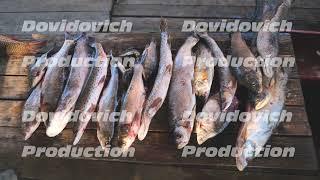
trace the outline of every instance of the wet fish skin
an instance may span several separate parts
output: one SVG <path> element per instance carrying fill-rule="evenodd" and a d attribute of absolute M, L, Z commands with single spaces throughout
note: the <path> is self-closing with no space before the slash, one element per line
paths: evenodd
<path fill-rule="evenodd" d="M 109 81 L 107 86 L 103 91 L 97 107 L 97 112 L 110 113 L 115 112 L 116 109 L 118 104 L 118 99 L 117 95 L 119 79 L 119 74 L 117 65 L 112 65 L 111 70 L 111 78 Z M 115 122 L 111 121 L 110 119 L 105 119 L 109 117 L 102 116 L 98 116 L 97 119 L 97 137 L 103 149 L 105 149 L 106 145 L 110 144 L 112 138 L 114 134 Z"/>
<path fill-rule="evenodd" d="M 25 114 L 28 114 L 28 111 L 31 111 L 36 114 L 39 112 L 40 108 L 41 89 L 41 82 L 36 85 L 27 99 L 24 105 L 23 114 L 22 118 L 23 116 L 24 118 Z M 29 139 L 34 132 L 39 126 L 41 122 L 42 121 L 39 121 L 35 118 L 34 120 L 26 122 L 22 122 L 22 127 L 24 135 L 24 140 L 25 140 Z"/>
<path fill-rule="evenodd" d="M 170 119 L 169 123 L 172 130 L 174 139 L 178 149 L 184 148 L 183 147 L 188 144 L 193 128 L 195 115 L 196 103 L 195 91 L 193 86 L 194 76 L 194 60 L 192 56 L 192 48 L 196 45 L 199 39 L 195 34 L 188 37 L 184 43 L 179 49 L 174 61 L 172 76 L 169 91 L 168 97 L 169 103 Z"/>
<path fill-rule="evenodd" d="M 196 118 L 195 131 L 197 135 L 197 141 L 199 145 L 200 145 L 209 139 L 214 137 L 223 131 L 228 125 L 231 121 L 233 119 L 228 119 L 225 116 L 222 120 L 221 113 L 235 112 L 237 110 L 239 103 L 236 97 L 235 96 L 231 104 L 225 112 L 222 112 L 221 109 L 220 105 L 221 99 L 220 95 L 217 93 L 211 96 L 210 96 L 208 100 L 204 106 L 201 112 L 203 116 L 202 117 L 200 113 Z"/>
<path fill-rule="evenodd" d="M 232 34 L 231 42 L 232 54 L 234 57 L 241 58 L 244 60 L 241 66 L 235 67 L 234 66 L 230 67 L 238 82 L 238 83 L 242 85 L 251 91 L 252 97 L 250 97 L 254 103 L 256 109 L 260 109 L 266 105 L 270 99 L 270 96 L 263 86 L 263 80 L 262 73 L 259 67 L 257 67 L 258 63 L 259 63 L 243 39 L 240 32 L 237 32 Z"/>
<path fill-rule="evenodd" d="M 83 91 L 76 104 L 75 110 L 79 110 L 83 115 L 83 119 L 78 119 L 74 128 L 75 136 L 74 140 L 73 145 L 76 145 L 80 140 L 86 128 L 86 127 L 92 116 L 92 114 L 96 109 L 100 95 L 104 86 L 106 79 L 108 70 L 109 60 L 101 44 L 99 43 L 93 43 L 93 47 L 95 50 L 95 61 L 101 62 L 101 65 L 97 66 L 94 66 L 85 86 L 84 85 Z"/>
<path fill-rule="evenodd" d="M 236 144 L 238 157 L 236 157 L 236 161 L 237 167 L 240 171 L 244 170 L 250 160 L 252 160 L 255 156 L 255 152 L 256 154 L 260 153 L 261 149 L 266 143 L 272 134 L 273 130 L 278 126 L 280 118 L 280 114 L 283 108 L 285 99 L 285 90 L 288 79 L 288 75 L 283 71 L 279 71 L 275 73 L 274 79 L 274 83 L 270 87 L 271 100 L 266 106 L 259 110 L 255 110 L 249 103 L 246 111 L 251 113 L 251 119 L 245 122 L 240 129 Z M 259 114 L 267 111 L 274 113 L 279 113 L 279 116 L 273 118 L 276 119 L 269 118 L 269 116 Z"/>
<path fill-rule="evenodd" d="M 220 83 L 221 104 L 222 110 L 226 111 L 231 104 L 237 88 L 237 83 L 235 77 L 233 76 L 229 67 L 221 66 L 217 66 L 217 70 L 219 75 Z M 218 65 L 224 65 L 229 64 L 223 53 L 214 39 L 212 39 L 206 32 L 202 33 L 198 33 L 198 34 L 202 40 L 203 39 L 206 43 L 213 54 L 216 59 L 217 57 Z"/>
<path fill-rule="evenodd" d="M 32 55 L 37 53 L 41 48 L 41 47 L 45 46 L 46 42 L 47 41 L 24 41 L 15 39 L 7 36 L 1 35 L 0 36 L 0 47 L 4 49 L 1 50 L 4 50 L 6 54 L 10 56 L 13 55 L 21 56 L 26 55 Z"/>
<path fill-rule="evenodd" d="M 170 45 L 168 41 L 167 25 L 165 20 L 161 20 L 160 28 L 161 30 L 160 56 L 159 67 L 157 75 L 154 84 L 150 93 L 146 101 L 144 109 L 142 114 L 141 125 L 138 134 L 138 139 L 143 140 L 146 136 L 152 119 L 161 107 L 167 95 L 169 87 L 172 74 L 172 65 L 173 67 L 172 55 Z"/>
<path fill-rule="evenodd" d="M 123 99 L 123 101 L 121 109 L 121 113 L 125 112 L 127 113 L 124 120 L 119 120 L 119 144 L 123 152 L 127 151 L 134 141 L 138 133 L 139 127 L 140 129 L 142 111 L 146 96 L 143 80 L 143 66 L 140 64 L 136 64 L 134 67 L 134 71 L 132 79 L 126 94 Z"/>
<path fill-rule="evenodd" d="M 82 36 L 77 42 L 71 62 L 71 66 L 69 76 L 68 74 L 68 79 L 63 89 L 62 93 L 58 94 L 58 90 L 55 97 L 60 97 L 56 106 L 54 116 L 50 118 L 48 126 L 46 132 L 47 136 L 53 137 L 59 134 L 65 127 L 71 118 L 71 114 L 74 109 L 77 100 L 84 86 L 91 69 L 89 64 L 91 59 L 89 60 L 91 53 L 90 48 L 88 44 L 90 40 L 87 36 Z M 63 87 L 64 82 L 60 78 L 59 86 Z M 48 88 L 53 88 L 54 83 L 49 84 Z M 56 72 L 62 68 L 55 68 Z M 61 93 L 61 88 L 59 90 Z M 81 62 L 81 64 L 77 63 Z"/>
<path fill-rule="evenodd" d="M 199 46 L 199 54 L 196 61 L 194 73 L 194 82 L 195 92 L 196 96 L 198 96 L 206 102 L 209 96 L 214 75 L 214 59 L 211 52 L 206 46 L 203 42 L 200 41 Z"/>
<path fill-rule="evenodd" d="M 143 62 L 142 62 L 144 70 L 143 75 L 145 82 L 148 82 L 153 81 L 157 73 L 158 62 L 157 53 L 157 47 L 155 39 L 153 38 L 150 43 L 151 44 L 147 45 L 142 55 L 143 57 L 144 55 L 146 56 Z"/>
<path fill-rule="evenodd" d="M 44 112 L 54 112 L 56 109 L 60 95 L 62 94 L 65 82 L 67 78 L 68 72 L 68 68 L 66 67 L 60 67 L 51 65 L 47 69 L 46 73 L 43 79 L 41 95 L 41 111 Z M 75 44 L 76 41 L 78 37 L 74 37 L 69 34 L 65 34 L 65 40 L 60 50 L 49 59 L 49 60 L 52 64 L 57 64 L 63 62 L 67 57 L 70 50 Z"/>

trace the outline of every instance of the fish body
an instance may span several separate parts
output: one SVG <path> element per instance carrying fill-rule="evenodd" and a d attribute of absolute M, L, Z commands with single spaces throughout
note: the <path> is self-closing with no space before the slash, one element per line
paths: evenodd
<path fill-rule="evenodd" d="M 111 68 L 111 77 L 106 87 L 103 91 L 98 105 L 97 110 L 98 113 L 102 112 L 104 116 L 97 116 L 97 137 L 103 149 L 104 148 L 110 143 L 114 133 L 115 122 L 105 115 L 108 115 L 116 110 L 117 106 L 118 99 L 117 94 L 118 90 L 119 76 L 118 67 L 114 64 Z"/>
<path fill-rule="evenodd" d="M 225 57 L 223 53 L 217 44 L 214 39 L 213 39 L 206 33 L 199 33 L 199 35 L 206 43 L 213 54 L 215 58 L 217 58 L 218 63 L 217 70 L 219 75 L 220 85 L 221 105 L 223 111 L 226 111 L 231 104 L 235 94 L 237 87 L 237 83 L 235 78 L 232 74 L 230 69 L 228 65 L 228 61 Z"/>
<path fill-rule="evenodd" d="M 56 109 L 60 96 L 63 91 L 64 85 L 67 78 L 68 72 L 69 71 L 68 67 L 64 66 L 59 66 L 56 64 L 63 64 L 64 60 L 66 60 L 69 52 L 71 48 L 75 45 L 76 40 L 68 34 L 65 35 L 65 40 L 60 50 L 49 59 L 51 65 L 47 67 L 47 70 L 45 75 L 43 79 L 41 95 L 41 111 L 44 112 L 54 112 Z M 68 63 L 67 66 L 69 65 Z"/>
<path fill-rule="evenodd" d="M 247 166 L 248 162 L 253 159 L 256 155 L 260 153 L 261 149 L 266 143 L 272 134 L 273 130 L 278 126 L 280 119 L 280 115 L 284 105 L 285 97 L 285 91 L 288 78 L 287 74 L 283 71 L 279 71 L 275 73 L 274 80 L 269 90 L 271 95 L 271 100 L 266 106 L 259 110 L 255 110 L 255 108 L 249 103 L 246 111 L 250 113 L 250 118 L 244 123 L 240 129 L 236 144 L 238 153 L 237 151 L 236 163 L 239 170 L 241 171 Z M 276 114 L 269 114 L 274 113 Z"/>
<path fill-rule="evenodd" d="M 232 55 L 237 58 L 241 58 L 244 60 L 240 66 L 234 66 L 230 67 L 238 82 L 249 90 L 252 94 L 252 100 L 254 101 L 256 109 L 259 109 L 266 105 L 270 99 L 269 93 L 263 87 L 263 80 L 262 73 L 259 67 L 257 67 L 258 61 L 252 53 L 246 43 L 241 36 L 240 32 L 232 34 L 231 45 L 232 51 Z"/>
<path fill-rule="evenodd" d="M 108 59 L 106 54 L 103 49 L 102 45 L 99 43 L 93 43 L 93 45 L 91 45 L 95 48 L 96 56 L 95 54 L 96 59 L 95 62 L 101 63 L 100 65 L 93 68 L 91 73 L 80 97 L 79 98 L 75 108 L 77 110 L 79 110 L 82 115 L 82 118 L 77 121 L 76 125 L 74 130 L 76 135 L 73 143 L 74 145 L 78 143 L 83 134 L 86 127 L 92 116 L 92 114 L 96 109 L 97 104 L 101 93 L 105 83 L 108 70 L 109 59 Z"/>
<path fill-rule="evenodd" d="M 25 117 L 26 114 L 30 114 L 28 112 L 33 113 L 31 114 L 36 114 L 39 112 L 40 108 L 41 87 L 41 83 L 38 83 L 34 88 L 33 90 L 27 99 L 24 105 L 23 113 L 23 117 Z M 22 126 L 24 134 L 24 139 L 26 140 L 30 138 L 33 133 L 39 126 L 41 122 L 42 121 L 39 121 L 34 117 L 35 118 L 31 121 L 22 122 Z"/>
<path fill-rule="evenodd" d="M 0 35 L 0 47 L 4 49 L 1 50 L 4 50 L 6 54 L 10 56 L 13 55 L 21 56 L 26 55 L 32 55 L 37 53 L 46 43 L 45 41 L 23 41 L 19 40 L 6 36 Z"/>
<path fill-rule="evenodd" d="M 145 82 L 148 82 L 148 84 L 152 84 L 153 80 L 157 73 L 158 62 L 157 55 L 156 47 L 157 49 L 156 42 L 153 38 L 152 40 L 148 46 L 145 49 L 142 55 L 143 56 L 147 56 L 144 58 L 144 62 L 142 62 L 144 70 L 143 75 Z M 152 82 L 150 82 L 151 80 Z"/>
<path fill-rule="evenodd" d="M 172 74 L 172 67 L 173 63 L 172 59 L 172 55 L 169 43 L 168 42 L 168 34 L 166 31 L 166 23 L 163 19 L 160 26 L 161 32 L 160 55 L 160 59 L 158 72 L 151 91 L 146 101 L 144 109 L 142 114 L 141 125 L 138 135 L 138 140 L 143 140 L 146 136 L 152 119 L 156 113 L 161 107 L 166 97 L 168 91 L 171 78 Z"/>
<path fill-rule="evenodd" d="M 210 138 L 214 137 L 223 131 L 228 125 L 232 120 L 233 119 L 227 119 L 227 117 L 221 113 L 235 112 L 235 111 L 238 107 L 239 102 L 238 101 L 236 97 L 234 97 L 233 101 L 229 107 L 228 108 L 226 112 L 222 112 L 221 109 L 220 105 L 221 99 L 220 95 L 218 93 L 209 97 L 208 101 L 207 101 L 202 110 L 197 116 L 196 119 L 195 131 L 197 135 L 197 141 L 199 145 L 200 145 Z"/>
<path fill-rule="evenodd" d="M 193 85 L 194 77 L 194 60 L 192 56 L 192 48 L 198 43 L 199 39 L 196 35 L 192 35 L 187 38 L 183 45 L 179 49 L 174 61 L 172 76 L 168 94 L 169 106 L 170 115 L 171 115 L 169 124 L 172 130 L 175 143 L 178 149 L 182 148 L 188 144 L 193 129 L 194 123 L 195 114 L 196 106 L 196 100 L 195 93 Z"/>
<path fill-rule="evenodd" d="M 127 151 L 134 141 L 138 133 L 139 127 L 140 129 L 142 111 L 146 96 L 143 80 L 143 66 L 140 64 L 135 64 L 132 79 L 129 86 L 127 91 L 123 99 L 121 110 L 121 114 L 122 113 L 126 112 L 124 120 L 120 119 L 119 124 L 119 144 L 122 150 L 123 151 Z"/>
<path fill-rule="evenodd" d="M 54 115 L 49 121 L 48 127 L 46 131 L 47 136 L 53 137 L 59 134 L 65 127 L 69 121 L 71 117 L 73 111 L 77 100 L 84 86 L 91 69 L 90 64 L 90 49 L 88 45 L 88 41 L 89 41 L 87 36 L 82 36 L 77 42 L 71 62 L 71 66 L 67 81 L 63 89 L 65 76 L 56 73 L 65 73 L 65 69 L 58 67 L 48 68 L 47 73 L 50 70 L 53 71 L 57 71 L 52 73 L 56 78 L 49 78 L 50 82 L 44 91 L 46 90 L 50 91 L 53 87 L 55 90 L 52 96 L 47 96 L 48 98 L 51 97 L 51 99 L 46 99 L 46 102 L 50 102 L 59 98 L 58 102 L 56 106 Z M 45 78 L 48 76 L 46 72 Z M 53 80 L 57 80 L 57 82 L 53 82 Z M 54 105 L 49 109 L 54 108 Z M 73 41 L 68 43 L 74 43 Z M 81 64 L 78 63 L 81 62 Z"/>
<path fill-rule="evenodd" d="M 205 44 L 200 41 L 199 48 L 199 54 L 196 61 L 194 73 L 194 82 L 195 92 L 196 96 L 202 97 L 202 99 L 203 99 L 205 103 L 210 93 L 212 82 L 213 82 L 214 72 L 214 59 L 211 52 L 206 46 Z"/>

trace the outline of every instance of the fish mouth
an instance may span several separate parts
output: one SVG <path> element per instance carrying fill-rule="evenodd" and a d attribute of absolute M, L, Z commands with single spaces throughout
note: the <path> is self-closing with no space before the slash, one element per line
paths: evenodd
<path fill-rule="evenodd" d="M 243 146 L 238 148 L 238 150 L 236 160 L 236 165 L 239 171 L 243 171 L 247 166 L 248 165 L 248 161 L 254 159 L 256 152 L 257 154 L 255 144 L 251 141 L 249 140 L 243 144 Z"/>
<path fill-rule="evenodd" d="M 190 137 L 188 134 L 187 129 L 184 128 L 180 126 L 181 127 L 177 127 L 174 131 L 174 134 L 175 142 L 177 149 L 181 149 L 188 144 Z"/>

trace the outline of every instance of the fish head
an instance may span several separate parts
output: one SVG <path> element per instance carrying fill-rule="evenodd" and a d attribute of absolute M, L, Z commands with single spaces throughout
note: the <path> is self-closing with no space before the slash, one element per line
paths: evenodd
<path fill-rule="evenodd" d="M 189 141 L 190 136 L 188 131 L 185 127 L 181 126 L 179 126 L 175 128 L 173 134 L 175 143 L 177 147 L 177 149 L 180 149 L 187 145 Z"/>

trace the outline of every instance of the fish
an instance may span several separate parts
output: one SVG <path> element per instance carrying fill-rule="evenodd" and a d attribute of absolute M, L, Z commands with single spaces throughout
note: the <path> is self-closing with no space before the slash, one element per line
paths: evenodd
<path fill-rule="evenodd" d="M 103 116 L 97 116 L 97 137 L 99 141 L 102 148 L 105 149 L 108 144 L 110 144 L 112 138 L 113 138 L 114 134 L 115 122 L 109 119 L 109 116 L 105 116 L 113 112 L 115 112 L 118 105 L 118 95 L 119 73 L 119 67 L 115 64 L 116 65 L 111 65 L 111 77 L 109 81 L 107 86 L 103 89 L 97 108 L 97 112 L 99 113 L 103 113 Z"/>
<path fill-rule="evenodd" d="M 122 152 L 126 152 L 135 140 L 137 136 L 141 123 L 141 119 L 142 111 L 144 104 L 146 96 L 146 92 L 144 87 L 143 76 L 143 65 L 139 63 L 134 65 L 134 69 L 133 76 L 127 91 L 123 99 L 121 107 L 121 113 L 126 113 L 124 119 L 120 119 L 118 125 L 119 141 L 119 145 L 122 151 Z"/>
<path fill-rule="evenodd" d="M 228 61 L 225 57 L 223 53 L 214 39 L 211 38 L 207 33 L 208 32 L 203 32 L 201 33 L 197 32 L 201 39 L 203 39 L 206 43 L 211 51 L 215 58 L 217 58 L 218 64 L 217 69 L 219 77 L 220 85 L 221 105 L 223 111 L 226 111 L 231 104 L 236 92 L 237 88 L 237 82 L 235 78 L 232 74 L 230 69 L 227 65 L 228 65 Z"/>
<path fill-rule="evenodd" d="M 280 115 L 282 110 L 284 106 L 285 98 L 285 93 L 286 85 L 288 80 L 288 76 L 286 72 L 280 69 L 280 70 L 276 72 L 273 78 L 271 85 L 269 89 L 271 95 L 271 99 L 267 105 L 260 110 L 256 110 L 251 103 L 248 103 L 247 110 L 250 114 L 249 118 L 243 123 L 240 129 L 236 145 L 237 151 L 236 162 L 237 168 L 242 172 L 248 164 L 248 161 L 252 160 L 256 155 L 260 153 L 261 149 L 266 143 L 272 134 L 273 130 L 277 127 L 280 122 Z M 278 114 L 265 114 L 269 112 Z"/>
<path fill-rule="evenodd" d="M 138 133 L 138 139 L 142 141 L 146 136 L 152 119 L 163 104 L 168 92 L 169 87 L 172 74 L 172 70 L 173 62 L 170 44 L 169 41 L 169 36 L 167 30 L 167 23 L 163 18 L 160 23 L 161 36 L 160 49 L 160 57 L 159 66 L 155 81 L 151 91 L 146 101 L 142 115 L 141 122 L 141 126 Z M 143 69 L 146 70 L 146 68 Z"/>
<path fill-rule="evenodd" d="M 65 33 L 65 40 L 60 50 L 51 57 L 50 57 L 49 61 L 51 65 L 47 67 L 46 73 L 42 84 L 41 99 L 41 111 L 44 112 L 54 112 L 56 109 L 59 98 L 63 90 L 65 82 L 66 81 L 69 69 L 68 68 L 69 64 L 65 64 L 67 65 L 62 67 L 57 66 L 58 63 L 60 63 L 64 62 L 67 58 L 70 49 L 74 47 L 76 40 L 81 36 L 83 35 L 72 35 L 68 33 Z"/>
<path fill-rule="evenodd" d="M 235 96 L 231 104 L 228 108 L 227 111 L 223 112 L 222 113 L 220 105 L 221 99 L 219 93 L 217 93 L 211 96 L 210 96 L 208 100 L 204 106 L 201 112 L 196 116 L 195 131 L 197 135 L 197 141 L 200 146 L 202 144 L 209 139 L 214 137 L 223 131 L 228 125 L 232 120 L 233 119 L 227 119 L 230 118 L 222 115 L 230 112 L 234 112 L 237 110 L 239 103 L 237 98 Z"/>
<path fill-rule="evenodd" d="M 211 52 L 201 40 L 199 43 L 199 47 L 198 49 L 199 53 L 197 57 L 195 66 L 194 75 L 194 82 L 195 92 L 196 96 L 200 97 L 204 102 L 206 102 L 209 96 L 213 80 L 214 74 L 214 65 L 215 61 L 213 57 Z"/>
<path fill-rule="evenodd" d="M 74 140 L 73 145 L 76 145 L 80 140 L 86 128 L 86 127 L 92 116 L 92 114 L 96 109 L 100 95 L 104 86 L 106 80 L 108 69 L 109 62 L 110 58 L 108 58 L 101 44 L 99 43 L 93 43 L 92 46 L 95 50 L 95 63 L 97 66 L 97 62 L 101 63 L 100 65 L 93 68 L 88 80 L 84 88 L 82 93 L 77 102 L 75 109 L 80 111 L 82 118 L 78 119 L 74 128 L 74 134 L 76 134 Z"/>
<path fill-rule="evenodd" d="M 29 112 L 35 115 L 40 111 L 40 106 L 41 106 L 40 102 L 41 96 L 41 82 L 39 82 L 34 88 L 28 97 L 24 105 L 22 118 L 23 117 L 27 118 L 28 117 L 24 117 L 30 113 L 27 112 Z M 24 140 L 26 140 L 30 138 L 34 132 L 39 126 L 41 122 L 41 121 L 34 117 L 34 119 L 30 121 L 23 121 L 22 123 L 22 127 L 24 136 Z"/>
<path fill-rule="evenodd" d="M 271 79 L 273 75 L 274 71 L 273 67 L 270 64 L 271 57 L 272 58 L 277 57 L 279 50 L 279 33 L 277 30 L 276 32 L 266 31 L 270 25 L 272 23 L 276 22 L 280 22 L 284 19 L 288 12 L 291 6 L 292 2 L 292 0 L 284 0 L 277 10 L 276 5 L 277 4 L 275 1 L 265 2 L 263 12 L 262 19 L 264 23 L 264 24 L 260 31 L 258 32 L 257 37 L 256 43 L 257 47 L 257 50 L 261 57 L 260 59 L 264 62 L 263 65 L 263 71 L 264 75 Z"/>
<path fill-rule="evenodd" d="M 259 62 L 255 57 L 243 39 L 240 32 L 237 32 L 232 34 L 231 42 L 232 56 L 237 57 L 238 59 L 242 58 L 244 60 L 240 66 L 232 66 L 230 67 L 238 82 L 249 90 L 250 90 L 253 96 L 251 99 L 254 101 L 255 107 L 257 110 L 260 109 L 266 105 L 270 99 L 269 93 L 263 87 L 263 79 L 261 69 L 257 66 Z"/>
<path fill-rule="evenodd" d="M 37 53 L 40 49 L 46 45 L 46 41 L 29 41 L 19 40 L 8 36 L 0 35 L 0 46 L 6 55 L 10 56 L 14 55 L 18 56 L 29 55 L 33 55 Z"/>
<path fill-rule="evenodd" d="M 28 67 L 28 76 L 30 84 L 30 88 L 34 88 L 41 80 L 44 76 L 49 62 L 48 54 L 53 50 L 51 48 L 50 50 L 43 54 L 38 58 L 37 59 L 35 63 L 29 66 Z"/>
<path fill-rule="evenodd" d="M 199 42 L 199 38 L 195 33 L 188 37 L 178 51 L 174 60 L 172 76 L 169 88 L 168 96 L 168 100 L 170 117 L 169 123 L 173 136 L 176 146 L 179 150 L 188 144 L 193 128 L 195 116 L 196 106 L 196 99 L 194 87 L 194 59 L 192 56 L 192 48 Z"/>
<path fill-rule="evenodd" d="M 154 80 L 155 75 L 156 77 L 158 67 L 157 48 L 156 42 L 154 38 L 152 38 L 151 42 L 146 47 L 142 54 L 142 56 L 146 56 L 143 62 L 141 62 L 143 65 L 144 70 L 143 73 L 144 81 L 151 85 Z"/>

